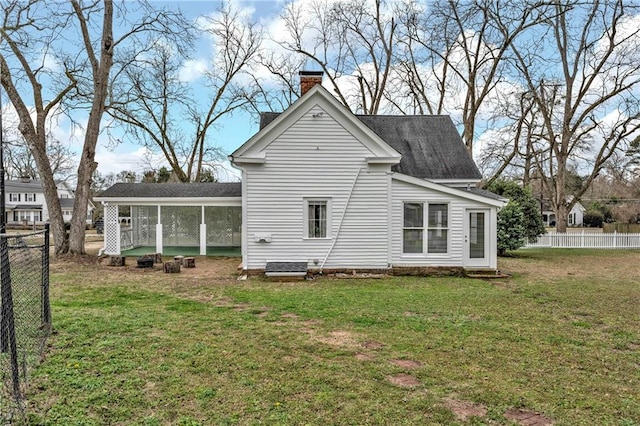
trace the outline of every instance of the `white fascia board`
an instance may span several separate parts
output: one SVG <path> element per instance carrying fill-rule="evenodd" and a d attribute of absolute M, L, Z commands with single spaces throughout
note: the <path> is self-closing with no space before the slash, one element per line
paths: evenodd
<path fill-rule="evenodd" d="M 242 164 L 240 163 L 260 164 L 264 164 L 266 159 L 266 153 L 263 152 L 256 155 L 246 156 L 234 157 L 233 155 L 229 155 L 228 158 L 231 163 Z"/>
<path fill-rule="evenodd" d="M 366 160 L 368 164 L 397 164 L 401 161 L 401 156 L 395 156 L 393 157 L 367 157 Z"/>
<path fill-rule="evenodd" d="M 421 179 L 398 173 L 393 173 L 392 178 L 404 182 L 412 184 L 454 196 L 479 202 L 490 206 L 499 207 L 503 207 L 507 202 L 486 197 L 463 190 L 454 188 L 427 180 Z"/>
<path fill-rule="evenodd" d="M 445 185 L 460 186 L 475 185 L 481 181 L 481 179 L 432 179 L 429 181 L 436 183 Z"/>
<path fill-rule="evenodd" d="M 326 89 L 320 85 L 316 85 L 283 112 L 267 126 L 258 132 L 229 156 L 232 162 L 242 163 L 246 157 L 248 159 L 264 157 L 264 149 L 274 140 L 313 108 L 317 106 L 323 110 L 338 122 L 367 148 L 371 151 L 374 157 L 398 158 L 396 162 L 400 162 L 401 155 L 385 142 L 374 132 L 370 129 L 345 107 Z"/>
<path fill-rule="evenodd" d="M 168 206 L 239 206 L 243 205 L 241 197 L 181 197 L 144 198 L 136 197 L 95 197 L 94 200 L 113 205 L 129 205 L 144 206 L 151 205 L 155 206 L 159 205 Z"/>

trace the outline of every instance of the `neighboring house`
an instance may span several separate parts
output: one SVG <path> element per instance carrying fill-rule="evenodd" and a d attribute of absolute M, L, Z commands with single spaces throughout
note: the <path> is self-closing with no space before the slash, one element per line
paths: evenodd
<path fill-rule="evenodd" d="M 430 268 L 497 269 L 496 226 L 497 211 L 506 201 L 493 194 L 475 188 L 481 176 L 449 116 L 355 116 L 320 85 L 316 84 L 282 114 L 262 114 L 260 131 L 229 156 L 231 163 L 242 171 L 242 244 L 243 266 L 246 271 L 287 272 L 287 268 L 321 270 L 374 270 Z M 301 72 L 303 91 L 308 76 L 317 83 L 317 75 Z"/>
<path fill-rule="evenodd" d="M 9 180 L 5 181 L 5 206 L 6 210 L 5 215 L 7 225 L 40 225 L 49 221 L 49 211 L 46 202 L 41 182 L 28 179 L 22 179 L 20 180 Z M 60 202 L 64 220 L 68 222 L 71 218 L 73 208 L 74 198 L 73 192 L 64 181 L 56 182 Z M 87 212 L 86 224 L 92 224 L 94 205 L 89 201 Z"/>
<path fill-rule="evenodd" d="M 570 211 L 567 216 L 567 227 L 582 227 L 584 222 L 583 221 L 585 211 L 586 213 L 586 209 L 578 200 L 575 204 Z M 555 212 L 547 205 L 543 204 L 542 217 L 543 222 L 546 227 L 555 227 L 557 221 Z"/>

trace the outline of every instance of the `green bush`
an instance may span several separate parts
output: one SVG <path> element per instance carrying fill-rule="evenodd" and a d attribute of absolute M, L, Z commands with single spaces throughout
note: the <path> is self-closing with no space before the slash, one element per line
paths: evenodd
<path fill-rule="evenodd" d="M 498 255 L 503 256 L 507 250 L 515 250 L 524 246 L 526 242 L 526 238 L 525 217 L 518 202 L 511 200 L 507 205 L 500 210 L 497 216 L 497 239 Z"/>

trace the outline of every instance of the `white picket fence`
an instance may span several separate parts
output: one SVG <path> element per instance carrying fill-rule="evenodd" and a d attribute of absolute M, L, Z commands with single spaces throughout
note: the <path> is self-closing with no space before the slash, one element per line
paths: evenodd
<path fill-rule="evenodd" d="M 640 234 L 636 233 L 588 233 L 584 232 L 562 233 L 552 232 L 539 236 L 537 242 L 533 243 L 526 243 L 526 248 L 542 247 L 551 248 L 580 248 L 617 249 L 640 248 Z"/>

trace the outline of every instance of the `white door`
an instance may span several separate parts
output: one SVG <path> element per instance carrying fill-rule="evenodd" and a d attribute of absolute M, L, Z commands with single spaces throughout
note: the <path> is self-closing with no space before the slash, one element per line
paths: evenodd
<path fill-rule="evenodd" d="M 490 267 L 490 263 L 489 210 L 467 210 L 465 224 L 465 267 L 486 268 Z"/>

